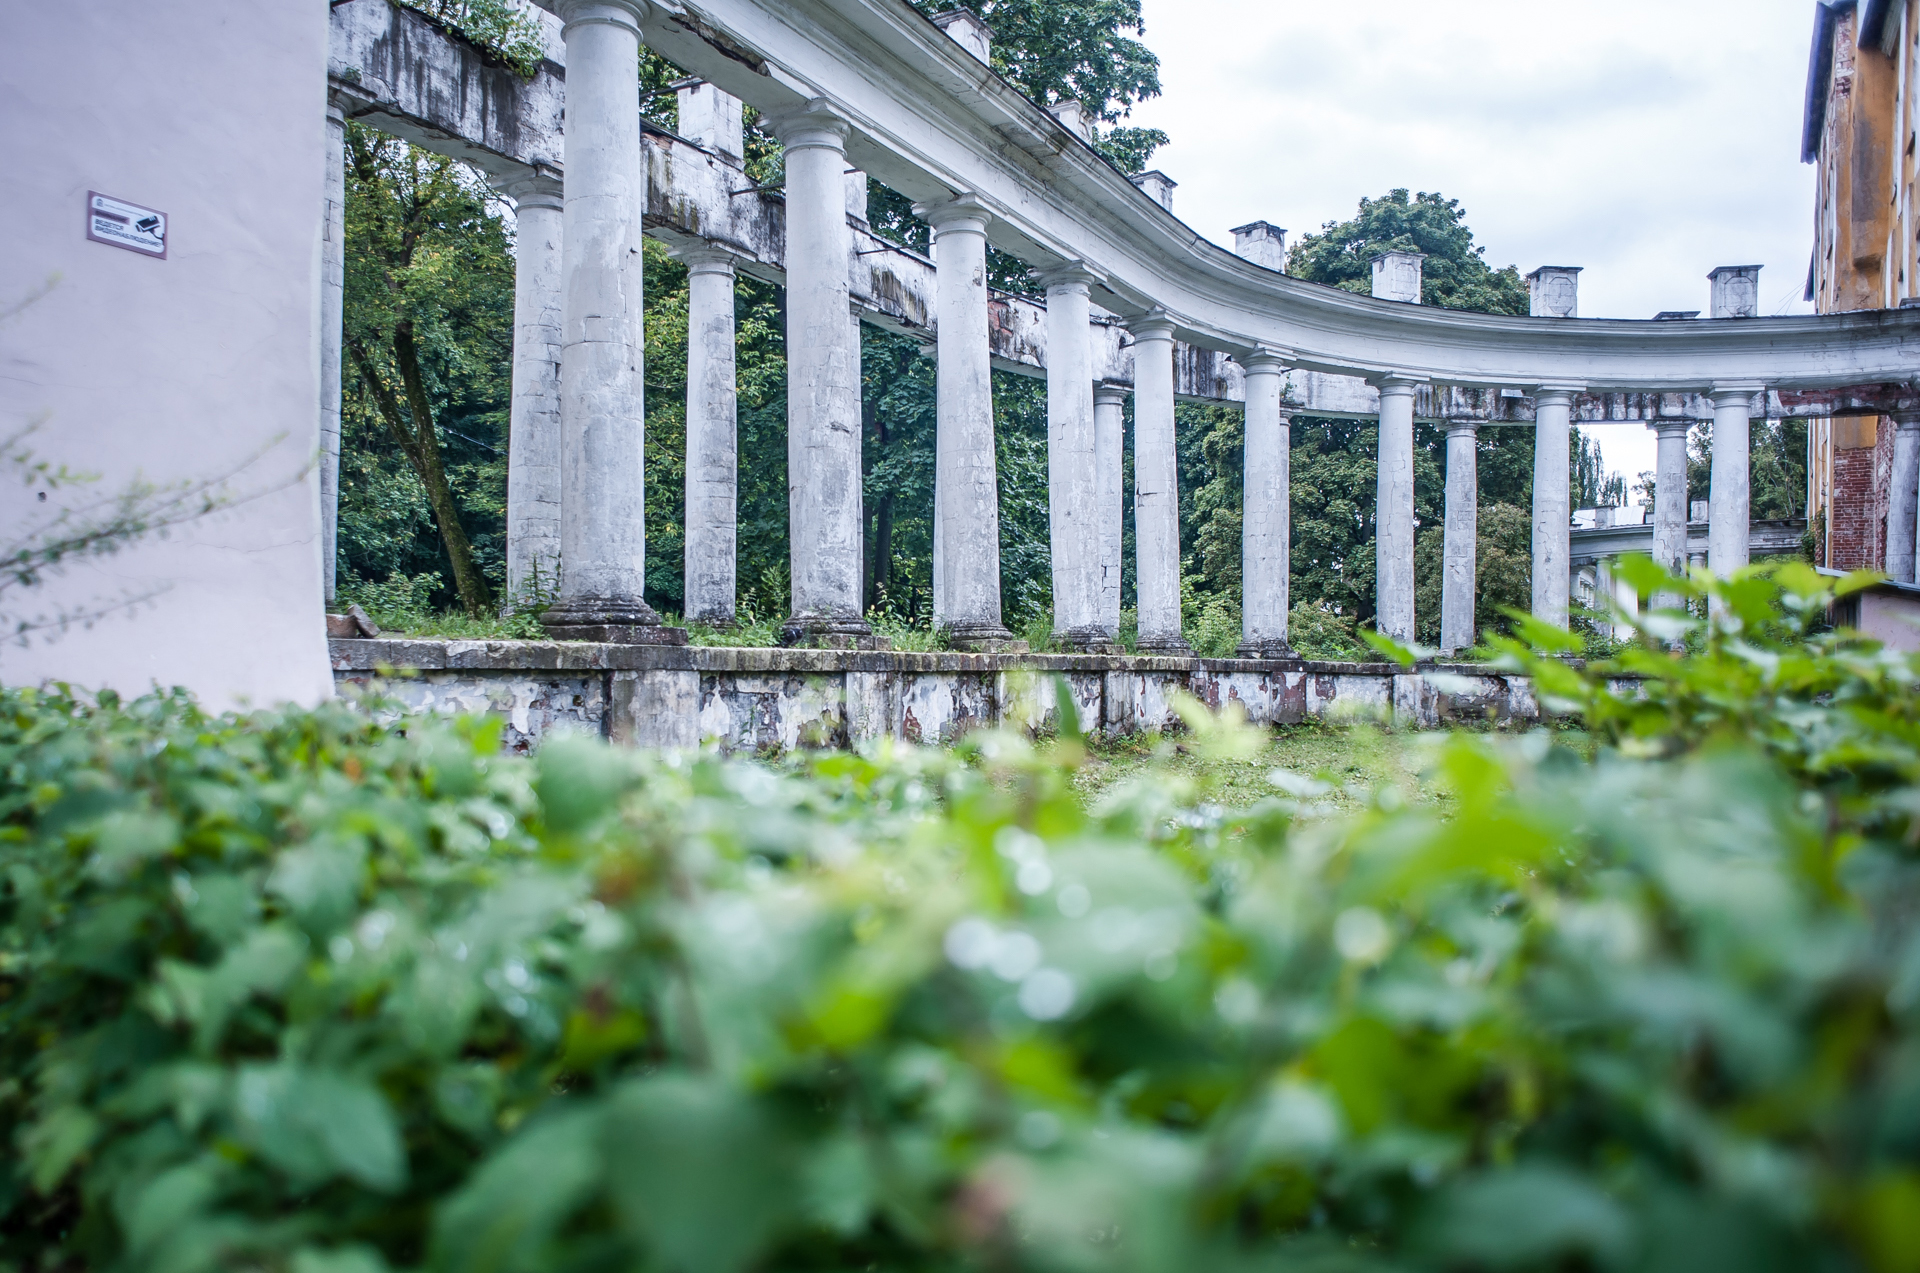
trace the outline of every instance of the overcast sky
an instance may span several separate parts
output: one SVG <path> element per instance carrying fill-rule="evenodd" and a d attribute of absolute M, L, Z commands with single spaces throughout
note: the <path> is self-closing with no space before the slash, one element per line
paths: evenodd
<path fill-rule="evenodd" d="M 1164 96 L 1137 108 L 1132 122 L 1160 127 L 1173 137 L 1154 162 L 1178 183 L 1174 210 L 1198 231 L 1228 245 L 1232 226 L 1265 219 L 1297 236 L 1353 214 L 1359 199 L 1402 187 L 1458 198 L 1491 266 L 1581 265 L 1580 315 L 1647 319 L 1660 310 L 1707 309 L 1709 269 L 1760 262 L 1763 313 L 1800 313 L 1811 243 L 1813 169 L 1798 162 L 1812 0 L 1147 0 L 1145 42 L 1161 57 Z M 1652 435 L 1638 425 L 1594 429 L 1612 467 L 1633 477 L 1653 465 Z"/>

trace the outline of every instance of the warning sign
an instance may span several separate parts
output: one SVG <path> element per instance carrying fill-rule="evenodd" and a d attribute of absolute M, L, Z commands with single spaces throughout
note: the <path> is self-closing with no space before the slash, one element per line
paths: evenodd
<path fill-rule="evenodd" d="M 164 213 L 89 191 L 87 207 L 87 237 L 94 241 L 164 259 L 167 255 L 168 219 Z"/>

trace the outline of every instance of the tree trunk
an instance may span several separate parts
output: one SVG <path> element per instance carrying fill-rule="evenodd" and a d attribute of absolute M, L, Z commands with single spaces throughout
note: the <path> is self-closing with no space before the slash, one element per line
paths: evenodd
<path fill-rule="evenodd" d="M 410 322 L 402 321 L 394 327 L 393 352 L 407 400 L 405 413 L 364 347 L 353 341 L 352 354 L 370 388 L 385 422 L 425 487 L 434 521 L 440 532 L 463 608 L 476 618 L 492 613 L 492 596 L 484 576 L 476 564 L 447 478 Z"/>

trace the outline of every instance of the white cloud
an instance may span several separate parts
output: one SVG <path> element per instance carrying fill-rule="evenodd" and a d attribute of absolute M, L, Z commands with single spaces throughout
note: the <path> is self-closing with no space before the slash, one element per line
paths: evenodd
<path fill-rule="evenodd" d="M 1286 226 L 1292 238 L 1353 214 L 1359 199 L 1403 186 L 1458 198 L 1491 265 L 1582 265 L 1581 312 L 1586 317 L 1650 318 L 1658 310 L 1707 308 L 1707 272 L 1718 265 L 1763 263 L 1762 298 L 1767 312 L 1807 312 L 1801 299 L 1811 244 L 1813 170 L 1797 161 L 1813 4 L 1798 0 L 1369 0 L 1363 5 L 1260 0 L 1145 0 L 1146 41 L 1161 58 L 1165 95 L 1138 108 L 1132 122 L 1164 128 L 1174 139 L 1154 161 L 1179 183 L 1175 211 L 1206 236 L 1228 244 L 1230 227 L 1258 219 Z M 1632 475 L 1652 465 L 1652 438 L 1637 426 L 1596 430 L 1612 467 Z"/>

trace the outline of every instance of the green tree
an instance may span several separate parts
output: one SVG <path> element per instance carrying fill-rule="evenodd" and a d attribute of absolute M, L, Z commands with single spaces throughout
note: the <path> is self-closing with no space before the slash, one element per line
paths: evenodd
<path fill-rule="evenodd" d="M 461 604 L 472 615 L 489 612 L 494 589 L 465 522 L 472 516 L 492 534 L 491 556 L 498 561 L 498 526 L 504 514 L 504 433 L 511 372 L 513 265 L 507 231 L 481 178 L 463 165 L 359 126 L 348 125 L 347 178 L 343 424 L 358 456 L 342 456 L 346 520 L 372 502 L 385 507 L 375 524 L 420 526 L 420 503 L 437 534 Z M 406 465 L 400 471 L 377 454 L 375 421 Z M 356 545 L 352 532 L 342 536 L 351 567 Z M 463 443 L 450 465 L 449 447 Z M 387 536 L 397 549 L 401 535 Z"/>
<path fill-rule="evenodd" d="M 1605 470 L 1601 448 L 1589 435 L 1576 429 L 1570 454 L 1570 493 L 1573 508 L 1603 508 L 1624 506 L 1626 499 L 1626 484 L 1623 475 Z"/>
<path fill-rule="evenodd" d="M 1754 521 L 1800 518 L 1807 516 L 1807 426 L 1805 420 L 1768 420 L 1756 418 L 1750 422 L 1749 442 L 1750 516 Z M 1691 428 L 1688 440 L 1688 501 L 1704 501 L 1710 498 L 1712 458 L 1712 423 L 1704 420 Z M 1653 498 L 1654 485 L 1650 477 L 1645 482 L 1649 500 Z"/>
<path fill-rule="evenodd" d="M 1530 307 L 1526 285 L 1513 265 L 1496 271 L 1485 263 L 1485 248 L 1475 244 L 1459 201 L 1426 191 L 1410 197 L 1406 189 L 1397 189 L 1378 199 L 1362 198 L 1355 218 L 1345 222 L 1327 222 L 1319 233 L 1303 235 L 1288 252 L 1288 274 L 1368 296 L 1372 285 L 1371 261 L 1386 250 L 1424 252 L 1422 298 L 1423 304 L 1495 314 L 1526 315 Z"/>

